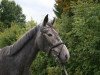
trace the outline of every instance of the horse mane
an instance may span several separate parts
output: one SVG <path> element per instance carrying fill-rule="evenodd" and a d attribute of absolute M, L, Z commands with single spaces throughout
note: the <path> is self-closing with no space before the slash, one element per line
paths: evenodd
<path fill-rule="evenodd" d="M 34 38 L 35 39 L 34 37 L 39 29 L 39 26 L 35 26 L 37 27 L 33 28 L 27 32 L 25 33 L 27 34 L 23 34 L 25 35 L 21 37 L 23 38 L 21 38 L 12 45 L 10 47 L 10 56 L 14 55 L 20 52 L 21 50 L 29 41 L 30 40 Z"/>

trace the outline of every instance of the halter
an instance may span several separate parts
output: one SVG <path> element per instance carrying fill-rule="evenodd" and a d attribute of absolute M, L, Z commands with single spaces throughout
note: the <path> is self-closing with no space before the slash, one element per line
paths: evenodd
<path fill-rule="evenodd" d="M 52 51 L 54 51 L 58 54 L 55 54 L 58 56 L 56 57 L 60 59 L 60 54 L 62 50 L 63 45 L 61 48 L 60 52 L 58 52 L 54 50 L 53 49 L 63 44 L 64 46 L 64 43 L 62 42 L 57 44 L 56 44 L 50 47 L 48 54 L 49 57 Z M 65 67 L 65 65 L 62 65 L 63 70 L 65 74 L 66 75 L 68 75 L 67 71 Z M 44 43 L 43 44 L 43 50 L 44 48 L 44 44 L 45 44 L 44 40 L 44 36 L 42 32 L 42 38 Z"/>
<path fill-rule="evenodd" d="M 63 44 L 64 44 L 63 42 L 57 44 L 59 44 L 54 45 L 49 49 L 48 57 L 51 54 L 51 51 L 56 51 L 52 49 L 57 47 Z M 64 75 L 68 75 L 67 70 L 66 70 L 65 65 L 62 65 L 62 67 L 64 72 Z M 62 50 L 62 48 L 61 48 L 61 51 L 57 54 L 57 58 L 59 58 L 60 59 L 59 55 L 60 56 L 60 54 Z M 63 46 L 62 46 L 63 47 Z"/>
<path fill-rule="evenodd" d="M 57 51 L 53 50 L 55 48 L 65 43 L 61 42 L 59 43 L 58 43 L 50 47 L 49 46 L 48 56 L 50 56 L 51 52 L 54 51 L 57 53 L 58 59 L 60 55 L 60 54 L 62 50 L 63 45 L 61 48 L 60 52 L 58 53 Z M 42 32 L 42 37 L 43 41 L 41 42 L 44 42 L 43 45 L 43 50 L 45 45 L 45 44 L 44 39 L 45 41 L 45 38 Z"/>
<path fill-rule="evenodd" d="M 62 42 L 60 43 L 59 43 L 55 45 L 54 45 L 51 47 L 50 48 L 48 54 L 49 56 L 51 53 L 51 51 L 56 51 L 52 49 L 55 48 L 65 43 Z M 62 50 L 62 47 L 61 50 L 59 53 L 57 51 L 57 56 L 59 57 Z"/>

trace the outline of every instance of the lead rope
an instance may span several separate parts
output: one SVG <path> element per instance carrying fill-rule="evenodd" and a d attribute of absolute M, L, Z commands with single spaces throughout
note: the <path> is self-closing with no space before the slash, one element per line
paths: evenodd
<path fill-rule="evenodd" d="M 68 75 L 65 65 L 62 65 L 62 68 L 64 72 L 64 75 Z M 51 50 L 52 52 L 52 48 L 56 47 L 62 44 L 65 44 L 63 43 L 58 43 L 58 44 L 52 47 L 51 48 L 49 51 L 50 51 L 49 53 L 50 55 Z M 57 56 L 58 60 L 59 58 L 59 56 L 62 50 L 62 46 L 63 47 L 62 45 L 61 50 Z M 62 73 L 62 75 L 63 75 L 63 74 Z"/>
<path fill-rule="evenodd" d="M 67 71 L 65 67 L 65 65 L 63 65 L 63 70 L 65 74 L 63 75 L 68 75 Z"/>

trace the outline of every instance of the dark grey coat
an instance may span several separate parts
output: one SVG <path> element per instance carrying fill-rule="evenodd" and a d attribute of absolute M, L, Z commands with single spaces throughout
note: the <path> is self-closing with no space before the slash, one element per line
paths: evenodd
<path fill-rule="evenodd" d="M 42 24 L 37 26 L 36 27 L 32 29 L 28 32 L 20 39 L 12 45 L 11 46 L 7 46 L 1 49 L 0 50 L 0 75 L 30 75 L 29 72 L 30 64 L 31 66 L 32 62 L 36 56 L 36 54 L 37 54 L 39 50 L 43 50 L 49 54 L 57 58 L 62 63 L 66 63 L 66 59 L 68 62 L 69 56 L 70 58 L 69 52 L 67 48 L 60 38 L 58 34 L 53 27 L 54 20 L 49 23 L 48 22 L 48 15 L 46 15 Z"/>
<path fill-rule="evenodd" d="M 34 29 L 32 29 L 28 32 L 20 39 L 12 45 L 11 46 L 7 46 L 1 49 L 0 50 L 0 75 L 29 75 L 29 68 L 38 51 L 37 45 L 36 45 L 35 41 L 37 34 L 37 33 L 39 26 L 35 27 Z"/>

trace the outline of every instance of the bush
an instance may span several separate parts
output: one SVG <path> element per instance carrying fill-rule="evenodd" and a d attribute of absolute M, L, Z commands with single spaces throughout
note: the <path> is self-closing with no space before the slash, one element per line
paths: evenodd
<path fill-rule="evenodd" d="M 47 69 L 48 75 L 62 75 L 61 72 L 62 74 L 61 70 L 62 71 L 60 67 L 48 67 Z"/>
<path fill-rule="evenodd" d="M 36 58 L 33 62 L 31 66 L 30 70 L 33 75 L 61 75 L 62 71 L 61 73 L 61 67 L 59 67 L 57 63 L 56 63 L 52 57 L 48 57 L 48 55 L 44 52 L 39 52 Z M 54 66 L 55 66 L 55 67 L 54 68 Z"/>
<path fill-rule="evenodd" d="M 42 52 L 39 52 L 36 58 L 33 62 L 31 66 L 31 70 L 30 68 L 32 74 L 35 75 L 48 75 L 46 73 L 47 63 L 46 58 L 46 54 Z"/>
<path fill-rule="evenodd" d="M 35 26 L 35 25 L 34 21 L 30 21 L 24 26 L 20 25 L 16 23 L 12 23 L 11 26 L 11 28 L 8 28 L 4 30 L 4 31 L 0 33 L 0 48 L 4 47 L 5 46 L 13 44 L 14 42 L 20 38 L 20 36 L 21 36 L 27 31 L 33 27 Z M 33 22 L 30 24 L 28 23 Z"/>
<path fill-rule="evenodd" d="M 14 26 L 10 27 L 12 28 L 7 29 L 3 32 L 0 34 L 0 47 L 2 47 L 13 44 L 18 38 L 20 33 L 22 30 L 19 26 L 14 24 Z"/>
<path fill-rule="evenodd" d="M 0 34 L 3 30 L 4 32 L 4 27 L 2 22 L 0 22 Z"/>
<path fill-rule="evenodd" d="M 100 46 L 99 48 L 100 42 L 100 9 L 99 11 L 100 7 L 100 4 L 87 3 L 83 2 L 80 1 L 79 3 L 75 4 L 73 4 L 72 9 L 72 10 L 74 14 L 74 16 L 70 17 L 69 17 L 67 13 L 62 15 L 62 18 L 57 21 L 56 25 L 57 25 L 56 27 L 61 31 L 60 34 L 62 37 L 65 43 L 66 43 L 71 54 L 71 58 L 67 66 L 68 69 L 67 69 L 69 73 L 69 75 L 95 75 L 100 74 L 99 72 L 100 66 L 99 67 L 100 59 Z"/>

